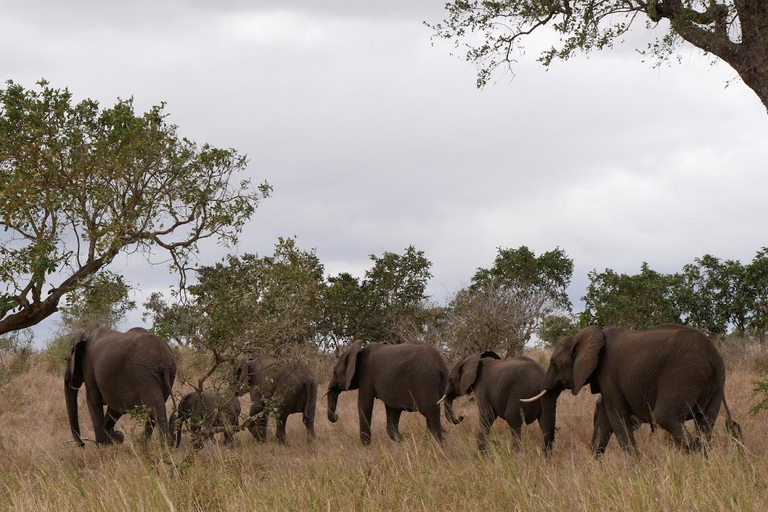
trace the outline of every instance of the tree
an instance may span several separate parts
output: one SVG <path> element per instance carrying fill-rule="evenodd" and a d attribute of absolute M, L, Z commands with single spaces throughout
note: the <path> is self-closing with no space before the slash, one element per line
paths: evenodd
<path fill-rule="evenodd" d="M 478 268 L 468 288 L 458 292 L 450 302 L 448 308 L 447 332 L 453 347 L 464 353 L 495 348 L 509 355 L 517 355 L 542 325 L 543 319 L 556 312 L 570 312 L 571 304 L 566 292 L 573 273 L 573 262 L 562 249 L 557 248 L 537 256 L 526 245 L 515 249 L 499 248 L 492 268 Z"/>
<path fill-rule="evenodd" d="M 360 337 L 370 341 L 388 341 L 401 343 L 409 340 L 406 333 L 411 333 L 421 327 L 423 319 L 420 319 L 421 305 L 429 299 L 425 294 L 426 284 L 432 276 L 430 272 L 431 263 L 425 256 L 423 251 L 417 251 L 413 246 L 409 246 L 402 255 L 386 251 L 381 257 L 370 255 L 373 265 L 366 273 L 361 285 L 364 304 L 362 318 L 358 321 Z"/>
<path fill-rule="evenodd" d="M 344 271 L 336 276 L 329 277 L 323 292 L 323 318 L 321 322 L 321 336 L 323 340 L 323 348 L 333 350 L 336 354 L 344 346 L 359 336 L 362 331 L 362 324 L 366 302 L 363 298 L 363 292 L 359 279 Z"/>
<path fill-rule="evenodd" d="M 135 308 L 136 304 L 129 296 L 130 288 L 122 276 L 112 273 L 106 269 L 96 274 L 89 276 L 77 287 L 65 296 L 65 306 L 61 308 L 63 328 L 70 330 L 80 327 L 84 328 L 103 327 L 114 329 L 124 320 L 128 312 Z"/>
<path fill-rule="evenodd" d="M 165 253 L 173 269 L 179 271 L 182 287 L 186 269 L 201 240 L 213 237 L 224 243 L 234 243 L 243 226 L 270 189 L 267 183 L 254 188 L 249 180 L 236 181 L 235 176 L 246 167 L 246 158 L 232 149 L 219 149 L 206 144 L 201 147 L 177 134 L 177 126 L 167 123 L 163 103 L 138 116 L 134 111 L 133 99 L 120 100 L 111 108 L 101 109 L 96 101 L 88 99 L 74 104 L 70 91 L 51 88 L 46 81 L 39 82 L 40 90 L 28 90 L 10 81 L 0 93 L 0 233 L 0 284 L 0 334 L 31 326 L 57 311 L 60 298 L 109 265 L 119 252 L 141 253 L 148 258 L 159 250 Z"/>
<path fill-rule="evenodd" d="M 729 323 L 733 315 L 733 291 L 734 287 L 731 279 L 738 276 L 729 271 L 728 263 L 723 263 L 717 258 L 707 254 L 700 258 L 696 258 L 693 263 L 685 265 L 680 275 L 676 292 L 676 301 L 687 324 L 702 330 L 711 336 L 722 337 L 727 333 Z"/>
<path fill-rule="evenodd" d="M 578 323 L 573 315 L 556 314 L 545 316 L 537 332 L 538 338 L 545 344 L 549 346 L 554 347 L 559 341 L 563 337 L 575 334 L 578 330 Z"/>
<path fill-rule="evenodd" d="M 768 330 L 768 247 L 765 247 L 758 251 L 755 257 L 745 269 L 745 283 L 751 304 L 751 312 L 748 322 L 748 326 L 754 333 L 761 343 L 765 343 Z"/>
<path fill-rule="evenodd" d="M 522 50 L 522 40 L 545 26 L 560 36 L 558 45 L 545 50 L 538 60 L 548 67 L 555 59 L 567 60 L 578 51 L 586 52 L 611 48 L 616 40 L 621 40 L 631 27 L 645 18 L 647 28 L 663 31 L 642 53 L 653 56 L 661 62 L 676 54 L 678 47 L 686 42 L 727 62 L 768 108 L 768 5 L 765 1 L 703 0 L 609 0 L 601 2 L 586 0 L 453 0 L 446 4 L 446 17 L 442 23 L 429 25 L 437 38 L 452 40 L 458 45 L 468 40 L 466 58 L 478 66 L 478 87 L 486 84 L 494 70 L 500 66 L 512 67 L 517 53 Z"/>
<path fill-rule="evenodd" d="M 635 275 L 619 274 L 609 268 L 600 274 L 593 270 L 588 275 L 590 281 L 586 294 L 582 299 L 585 304 L 585 309 L 580 315 L 580 326 L 595 325 L 605 326 L 613 324 L 632 329 L 647 329 L 663 323 L 672 322 L 681 323 L 680 312 L 675 299 L 675 292 L 679 276 L 662 274 L 650 269 L 647 263 L 643 262 L 640 273 Z"/>
<path fill-rule="evenodd" d="M 188 287 L 190 299 L 187 304 L 163 304 L 161 299 L 153 296 L 146 305 L 153 319 L 153 332 L 162 332 L 171 339 L 193 340 L 194 347 L 205 351 L 212 357 L 210 363 L 193 387 L 202 391 L 205 382 L 223 363 L 232 363 L 243 354 L 261 354 L 278 355 L 297 347 L 307 347 L 314 341 L 321 317 L 320 302 L 323 284 L 323 268 L 313 250 L 305 251 L 298 248 L 294 238 L 279 238 L 272 256 L 259 257 L 255 255 L 231 256 L 216 264 L 197 269 L 198 282 Z M 175 318 L 183 318 L 182 322 L 175 322 Z"/>

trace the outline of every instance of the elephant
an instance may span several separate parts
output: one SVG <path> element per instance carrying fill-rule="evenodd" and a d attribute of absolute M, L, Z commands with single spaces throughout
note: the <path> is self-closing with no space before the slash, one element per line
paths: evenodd
<path fill-rule="evenodd" d="M 69 348 L 65 359 L 64 392 L 70 427 L 75 441 L 81 447 L 85 447 L 80 432 L 77 398 L 80 387 L 85 383 L 87 404 L 94 430 L 96 445 L 103 445 L 123 442 L 125 435 L 113 428 L 122 415 L 139 406 L 149 407 L 149 417 L 145 425 L 145 437 L 149 439 L 155 426 L 159 426 L 162 442 L 170 441 L 170 432 L 167 420 L 165 403 L 171 393 L 176 373 L 176 360 L 167 342 L 143 328 L 133 328 L 124 333 L 103 328 L 96 328 L 88 332 L 79 330 L 72 334 Z"/>
<path fill-rule="evenodd" d="M 652 423 L 668 431 L 680 446 L 688 452 L 702 448 L 701 436 L 709 440 L 722 403 L 725 409 L 727 430 L 737 441 L 741 441 L 741 427 L 733 420 L 725 398 L 725 364 L 711 340 L 701 331 L 679 324 L 663 324 L 648 330 L 630 330 L 615 326 L 588 326 L 574 335 L 562 338 L 552 354 L 541 392 L 529 401 L 569 388 L 574 396 L 588 383 L 593 394 L 602 393 L 602 403 L 597 407 L 591 449 L 596 456 L 603 453 L 613 433 L 626 453 L 637 453 L 632 424 L 632 415 L 641 423 Z M 694 420 L 699 435 L 692 438 L 683 424 L 688 420 Z"/>
<path fill-rule="evenodd" d="M 302 413 L 302 419 L 307 431 L 307 442 L 315 440 L 314 424 L 317 396 L 317 385 L 315 376 L 309 367 L 300 361 L 283 361 L 270 357 L 257 357 L 249 359 L 241 359 L 238 366 L 234 369 L 233 378 L 237 395 L 241 396 L 250 390 L 251 405 L 249 415 L 251 419 L 247 423 L 248 429 L 258 441 L 265 441 L 268 418 L 271 409 L 276 413 L 276 440 L 280 443 L 286 443 L 286 425 L 289 414 Z"/>
<path fill-rule="evenodd" d="M 448 368 L 438 351 L 430 346 L 418 343 L 390 344 L 374 342 L 363 347 L 361 341 L 357 339 L 337 361 L 327 390 L 328 420 L 334 424 L 338 419 L 336 412 L 338 397 L 342 391 L 358 390 L 358 406 L 360 439 L 363 445 L 371 444 L 371 423 L 374 401 L 378 397 L 386 406 L 387 432 L 391 440 L 400 441 L 399 420 L 403 411 L 418 411 L 426 418 L 428 430 L 439 443 L 444 442 L 440 420 L 440 406 L 438 402 L 448 382 Z"/>
<path fill-rule="evenodd" d="M 182 429 L 184 422 L 189 421 L 196 447 L 200 447 L 203 441 L 202 436 L 212 439 L 214 435 L 213 429 L 217 427 L 225 428 L 224 433 L 224 444 L 232 444 L 234 440 L 233 435 L 234 428 L 238 426 L 241 409 L 240 401 L 234 396 L 228 400 L 219 390 L 208 389 L 203 391 L 201 402 L 200 395 L 196 390 L 185 395 L 178 404 L 177 411 L 171 416 L 170 426 L 174 436 L 174 446 L 178 447 L 181 441 Z"/>
<path fill-rule="evenodd" d="M 597 399 L 595 405 L 595 410 L 593 416 L 593 429 L 597 424 L 598 418 L 601 413 L 601 408 L 603 404 L 603 399 L 601 394 Z M 639 430 L 643 423 L 634 415 L 632 415 L 629 422 L 628 426 L 634 431 Z M 656 426 L 654 422 L 649 423 L 652 436 L 656 431 Z"/>
<path fill-rule="evenodd" d="M 524 403 L 519 400 L 536 393 L 541 390 L 545 372 L 539 364 L 527 357 L 516 357 L 503 360 L 493 351 L 487 351 L 480 354 L 475 354 L 455 364 L 449 373 L 448 382 L 444 397 L 446 419 L 455 424 L 460 423 L 462 418 L 455 418 L 452 405 L 454 398 L 474 392 L 478 408 L 480 425 L 477 435 L 477 447 L 483 453 L 486 449 L 486 437 L 494 421 L 499 417 L 505 419 L 511 428 L 513 443 L 519 444 L 522 424 L 530 424 L 537 419 L 543 435 L 545 454 L 550 451 L 554 442 L 555 434 L 554 428 L 556 399 L 554 395 L 545 396 L 539 401 Z"/>

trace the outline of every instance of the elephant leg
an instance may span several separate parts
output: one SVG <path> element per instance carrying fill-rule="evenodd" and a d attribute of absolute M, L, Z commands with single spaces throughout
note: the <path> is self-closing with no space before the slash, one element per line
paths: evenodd
<path fill-rule="evenodd" d="M 247 427 L 256 440 L 260 442 L 266 441 L 267 435 L 267 427 L 269 411 L 265 408 L 263 403 L 259 402 L 260 403 L 252 403 L 249 413 L 250 418 L 257 417 L 249 422 Z"/>
<path fill-rule="evenodd" d="M 513 449 L 519 450 L 521 446 L 521 431 L 523 423 L 530 423 L 523 413 L 519 405 L 508 405 L 503 417 L 507 422 L 511 430 L 511 438 Z M 518 402 L 518 400 L 514 400 L 514 402 Z"/>
<path fill-rule="evenodd" d="M 276 439 L 278 443 L 282 444 L 286 444 L 286 428 L 288 416 L 287 412 L 280 411 L 280 412 L 276 414 Z"/>
<path fill-rule="evenodd" d="M 653 414 L 656 424 L 670 433 L 674 438 L 679 446 L 683 447 L 688 452 L 694 451 L 700 448 L 700 443 L 688 431 L 685 426 L 685 421 L 688 416 L 688 410 L 678 410 L 681 408 L 665 407 L 657 405 Z"/>
<path fill-rule="evenodd" d="M 122 443 L 124 442 L 124 434 L 120 431 L 114 430 L 115 425 L 122 415 L 123 414 L 115 410 L 110 407 L 107 407 L 105 422 L 105 429 L 108 435 L 113 442 Z"/>
<path fill-rule="evenodd" d="M 704 439 L 706 443 L 710 442 L 715 423 L 719 413 L 722 400 L 722 398 L 719 393 L 714 397 L 713 397 L 701 413 L 696 418 L 696 425 L 699 432 Z"/>
<path fill-rule="evenodd" d="M 486 442 L 486 438 L 490 431 L 492 425 L 496 419 L 496 415 L 490 407 L 479 407 L 479 427 L 477 435 L 477 444 L 478 450 L 482 453 L 486 453 L 487 449 Z"/>
<path fill-rule="evenodd" d="M 394 441 L 401 441 L 402 437 L 399 432 L 399 423 L 402 410 L 393 408 L 387 405 L 386 407 L 387 429 L 388 436 Z"/>
<path fill-rule="evenodd" d="M 105 428 L 106 422 L 104 414 L 104 407 L 90 398 L 87 401 L 88 408 L 94 429 L 95 438 L 98 445 L 110 444 L 111 440 Z"/>
<path fill-rule="evenodd" d="M 437 441 L 438 443 L 443 444 L 443 428 L 440 424 L 440 406 L 436 405 L 424 415 L 427 419 L 427 429 Z"/>
<path fill-rule="evenodd" d="M 307 432 L 307 442 L 310 443 L 315 440 L 316 436 L 315 437 L 314 424 L 314 407 L 310 415 L 305 413 L 302 416 L 302 421 L 306 428 Z"/>
<path fill-rule="evenodd" d="M 593 435 L 591 445 L 593 455 L 598 456 L 602 455 L 604 453 L 607 446 L 613 433 L 609 419 L 604 405 L 598 408 L 593 427 Z"/>
<path fill-rule="evenodd" d="M 150 440 L 155 427 L 157 423 L 156 419 L 150 415 L 150 417 L 146 420 L 144 428 L 144 437 L 146 441 Z"/>
<path fill-rule="evenodd" d="M 627 413 L 623 413 L 615 409 L 611 410 L 610 405 L 606 404 L 604 407 L 612 430 L 616 435 L 618 441 L 623 450 L 628 454 L 637 455 L 637 450 L 634 435 L 631 426 L 631 415 Z"/>
<path fill-rule="evenodd" d="M 358 405 L 359 419 L 360 439 L 362 444 L 367 446 L 371 444 L 371 425 L 374 402 L 374 397 L 368 396 L 364 393 L 361 390 L 358 395 Z"/>

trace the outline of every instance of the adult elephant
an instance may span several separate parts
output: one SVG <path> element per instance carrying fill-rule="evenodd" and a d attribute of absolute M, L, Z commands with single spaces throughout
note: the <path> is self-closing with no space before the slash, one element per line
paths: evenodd
<path fill-rule="evenodd" d="M 361 341 L 355 341 L 345 353 L 340 356 L 335 366 L 328 388 L 328 420 L 334 424 L 338 419 L 336 411 L 339 394 L 344 391 L 357 389 L 360 436 L 361 441 L 365 446 L 371 443 L 371 423 L 374 401 L 377 397 L 385 403 L 388 435 L 392 440 L 400 440 L 399 419 L 403 411 L 418 411 L 426 418 L 428 431 L 442 444 L 443 439 L 440 421 L 440 407 L 438 402 L 447 384 L 448 371 L 445 363 L 436 348 L 423 344 L 411 343 L 393 345 L 382 343 L 370 343 L 363 348 Z"/>
<path fill-rule="evenodd" d="M 699 330 L 676 324 L 664 324 L 649 330 L 635 331 L 614 326 L 602 328 L 595 326 L 584 328 L 575 335 L 563 338 L 553 352 L 541 393 L 531 400 L 569 388 L 576 396 L 583 386 L 589 384 L 592 393 L 602 393 L 602 400 L 596 411 L 592 448 L 595 454 L 602 454 L 614 432 L 626 452 L 637 452 L 632 426 L 638 423 L 652 423 L 666 430 L 688 451 L 701 447 L 699 437 L 691 437 L 683 422 L 694 419 L 699 434 L 709 439 L 722 402 L 726 412 L 726 426 L 734 437 L 740 438 L 740 426 L 732 420 L 724 395 L 726 373 L 723 360 L 710 339 Z"/>
<path fill-rule="evenodd" d="M 93 426 L 96 443 L 100 445 L 123 441 L 124 437 L 120 431 L 114 430 L 115 424 L 122 415 L 139 406 L 149 406 L 149 418 L 145 425 L 145 436 L 149 439 L 156 424 L 165 440 L 171 439 L 166 413 L 165 403 L 172 390 L 176 372 L 176 361 L 167 342 L 142 328 L 133 328 L 124 333 L 102 328 L 97 328 L 91 331 L 78 330 L 72 336 L 66 358 L 66 367 L 64 379 L 66 405 L 71 429 L 75 442 L 81 447 L 85 446 L 80 431 L 77 400 L 79 389 L 85 383 L 87 405 Z"/>
<path fill-rule="evenodd" d="M 270 357 L 257 357 L 249 359 L 241 359 L 233 374 L 237 396 L 241 396 L 250 391 L 251 404 L 249 416 L 255 418 L 247 423 L 249 430 L 258 441 L 266 441 L 266 429 L 270 411 L 274 411 L 276 416 L 276 438 L 279 443 L 285 443 L 287 418 L 290 414 L 301 413 L 303 422 L 307 431 L 307 439 L 310 443 L 315 437 L 314 424 L 317 396 L 317 385 L 315 376 L 309 367 L 300 361 L 283 361 Z"/>
<path fill-rule="evenodd" d="M 196 391 L 191 392 L 184 396 L 178 405 L 177 412 L 172 415 L 170 421 L 170 426 L 174 436 L 174 447 L 180 446 L 183 423 L 189 421 L 196 448 L 200 448 L 206 439 L 212 439 L 214 435 L 214 429 L 218 427 L 224 429 L 224 444 L 230 444 L 234 443 L 233 430 L 238 426 L 241 407 L 238 398 L 233 396 L 228 399 L 220 391 L 212 389 L 203 390 L 201 401 L 201 394 Z"/>
<path fill-rule="evenodd" d="M 479 429 L 477 435 L 477 444 L 480 451 L 484 452 L 486 448 L 486 437 L 495 420 L 500 417 L 507 421 L 511 429 L 514 444 L 519 444 L 522 424 L 530 424 L 537 419 L 544 438 L 545 452 L 549 452 L 554 442 L 555 434 L 555 413 L 557 393 L 548 394 L 540 400 L 528 403 L 520 402 L 523 398 L 531 396 L 541 390 L 545 374 L 543 368 L 533 360 L 527 357 L 518 357 L 502 360 L 494 351 L 487 351 L 481 354 L 475 354 L 454 365 L 449 374 L 448 383 L 443 399 L 445 400 L 445 416 L 451 423 L 458 424 L 463 417 L 457 419 L 454 414 L 452 405 L 454 398 L 474 392 L 479 414 Z"/>

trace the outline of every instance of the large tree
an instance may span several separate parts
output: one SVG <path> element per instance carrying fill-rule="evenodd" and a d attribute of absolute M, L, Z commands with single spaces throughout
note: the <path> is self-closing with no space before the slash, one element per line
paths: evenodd
<path fill-rule="evenodd" d="M 524 38 L 546 26 L 560 37 L 558 43 L 542 53 L 539 59 L 546 67 L 555 59 L 567 60 L 578 51 L 586 52 L 612 47 L 616 40 L 620 41 L 632 26 L 645 20 L 647 29 L 656 29 L 660 35 L 644 51 L 662 60 L 674 55 L 681 43 L 686 42 L 727 62 L 768 108 L 768 2 L 763 0 L 463 0 L 452 0 L 446 4 L 447 15 L 442 23 L 431 25 L 437 37 L 467 42 L 467 59 L 479 65 L 478 86 L 484 85 L 498 66 L 511 66 Z"/>
<path fill-rule="evenodd" d="M 234 242 L 260 200 L 269 193 L 269 185 L 253 186 L 248 180 L 236 180 L 236 174 L 246 168 L 246 157 L 231 149 L 219 149 L 206 144 L 201 147 L 177 134 L 177 127 L 167 122 L 163 104 L 136 115 L 132 99 L 118 101 L 113 107 L 102 109 L 96 101 L 87 99 L 74 103 L 71 93 L 39 81 L 39 89 L 28 89 L 9 81 L 5 89 L 0 89 L 0 289 L 0 334 L 31 326 L 57 311 L 60 298 L 108 265 L 120 252 L 160 254 L 182 273 L 201 240 L 214 237 L 226 243 Z"/>

